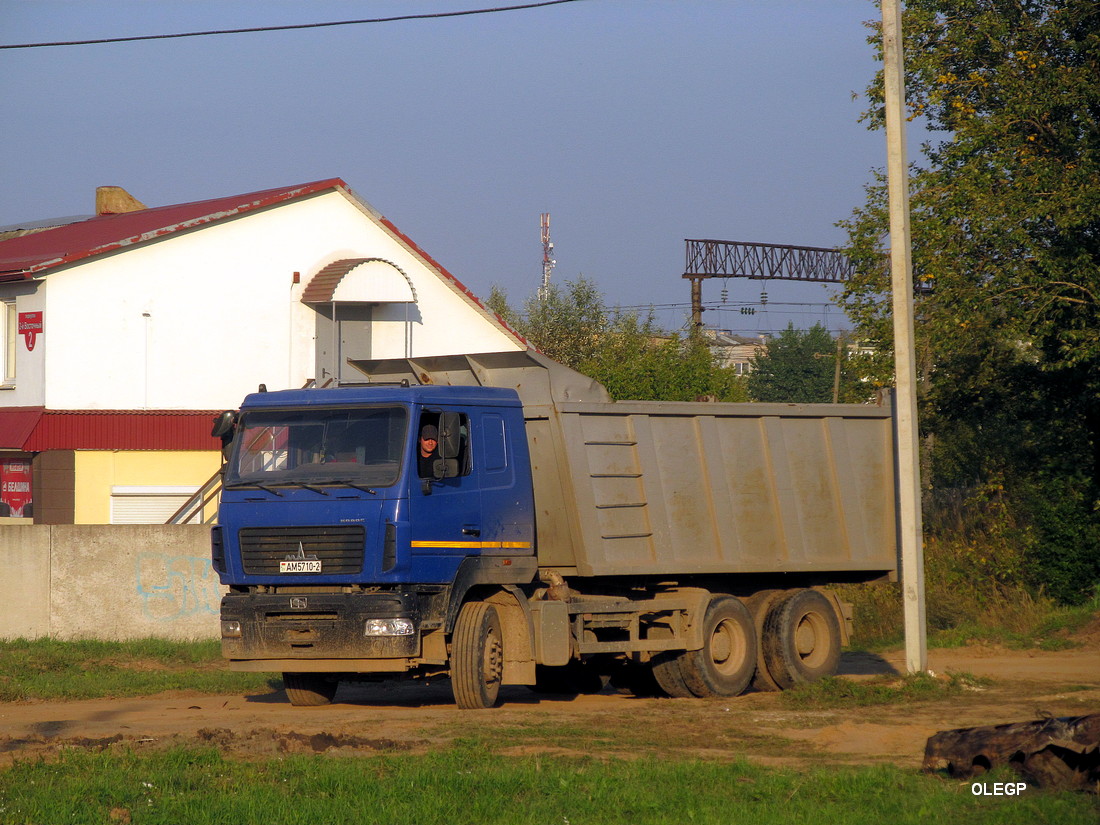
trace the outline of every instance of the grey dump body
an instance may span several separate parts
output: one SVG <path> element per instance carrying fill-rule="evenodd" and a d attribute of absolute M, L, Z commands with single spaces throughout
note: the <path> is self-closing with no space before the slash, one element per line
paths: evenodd
<path fill-rule="evenodd" d="M 894 431 L 891 405 L 809 405 L 612 401 L 600 384 L 532 351 L 352 362 L 373 382 L 496 386 L 516 389 L 522 401 L 532 465 L 539 567 L 567 575 L 590 577 L 797 573 L 823 576 L 823 580 L 861 580 L 896 575 L 897 561 Z"/>

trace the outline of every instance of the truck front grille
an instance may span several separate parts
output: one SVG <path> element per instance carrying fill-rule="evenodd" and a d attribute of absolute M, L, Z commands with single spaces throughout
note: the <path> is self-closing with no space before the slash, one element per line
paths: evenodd
<path fill-rule="evenodd" d="M 242 528 L 238 533 L 244 572 L 251 575 L 280 574 L 280 562 L 291 558 L 314 557 L 321 561 L 322 575 L 359 573 L 362 569 L 365 544 L 365 528 L 361 525 L 343 526 L 268 527 Z"/>

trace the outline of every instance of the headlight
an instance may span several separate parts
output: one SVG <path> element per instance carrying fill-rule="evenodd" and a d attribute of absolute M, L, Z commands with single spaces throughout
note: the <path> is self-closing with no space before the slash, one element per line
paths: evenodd
<path fill-rule="evenodd" d="M 413 635 L 414 627 L 411 620 L 403 618 L 393 619 L 370 619 L 365 622 L 365 636 L 398 636 Z"/>
<path fill-rule="evenodd" d="M 221 634 L 223 638 L 238 638 L 242 636 L 242 632 L 241 623 L 238 621 L 221 621 Z"/>

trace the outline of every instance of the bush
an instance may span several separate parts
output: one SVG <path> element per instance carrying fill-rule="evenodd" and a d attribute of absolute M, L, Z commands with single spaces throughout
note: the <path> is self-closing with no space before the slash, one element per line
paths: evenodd
<path fill-rule="evenodd" d="M 1094 509 L 1097 496 L 1087 480 L 1079 478 L 1051 478 L 1040 484 L 1025 484 L 1020 495 L 1021 506 L 1029 514 L 1033 527 L 1026 560 L 1026 577 L 1031 587 L 1044 589 L 1054 599 L 1065 604 L 1082 604 L 1087 600 L 1100 579 L 1100 518 Z"/>

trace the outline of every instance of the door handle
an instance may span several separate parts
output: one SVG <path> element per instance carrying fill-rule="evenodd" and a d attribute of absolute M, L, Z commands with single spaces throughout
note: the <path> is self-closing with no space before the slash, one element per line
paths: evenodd
<path fill-rule="evenodd" d="M 481 533 L 480 528 L 474 527 L 463 527 L 461 531 L 463 535 L 466 535 L 474 537 L 480 537 Z"/>

